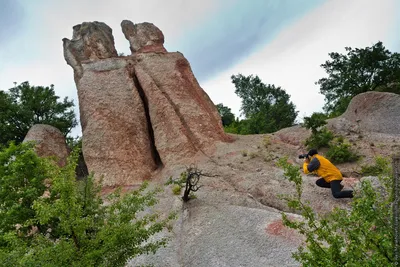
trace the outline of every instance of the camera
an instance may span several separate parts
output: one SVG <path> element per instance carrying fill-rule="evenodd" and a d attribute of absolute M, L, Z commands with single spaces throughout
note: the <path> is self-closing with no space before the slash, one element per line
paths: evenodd
<path fill-rule="evenodd" d="M 303 159 L 308 157 L 308 154 L 302 154 L 298 156 L 299 159 Z"/>

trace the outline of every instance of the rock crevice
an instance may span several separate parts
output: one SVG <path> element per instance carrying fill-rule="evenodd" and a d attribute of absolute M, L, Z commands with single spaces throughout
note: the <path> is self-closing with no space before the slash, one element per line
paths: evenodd
<path fill-rule="evenodd" d="M 123 33 L 130 44 L 132 56 L 118 57 L 115 47 L 111 28 L 100 22 L 86 22 L 74 27 L 72 40 L 63 39 L 65 60 L 73 68 L 75 80 L 78 91 L 83 138 L 83 152 L 89 171 L 95 173 L 95 177 L 103 177 L 104 185 L 133 185 L 151 177 L 152 172 L 160 167 L 177 164 L 185 164 L 199 152 L 212 147 L 218 142 L 230 141 L 224 133 L 221 120 L 215 106 L 197 82 L 186 59 L 179 53 L 168 53 L 164 47 L 164 35 L 156 26 L 150 23 L 133 24 L 129 21 L 123 21 L 121 25 Z"/>
<path fill-rule="evenodd" d="M 144 107 L 146 119 L 146 122 L 148 126 L 149 136 L 150 139 L 151 153 L 153 160 L 157 167 L 162 167 L 163 165 L 161 158 L 157 150 L 155 143 L 154 131 L 153 130 L 151 119 L 149 112 L 149 106 L 147 97 L 145 94 L 143 89 L 134 73 L 135 72 L 131 72 L 131 76 L 137 90 L 142 101 Z"/>

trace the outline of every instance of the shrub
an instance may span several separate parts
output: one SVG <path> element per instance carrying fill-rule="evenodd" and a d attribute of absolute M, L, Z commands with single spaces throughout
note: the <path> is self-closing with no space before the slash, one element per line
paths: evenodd
<path fill-rule="evenodd" d="M 361 167 L 361 171 L 362 175 L 367 176 L 367 175 L 376 176 L 382 173 L 387 172 L 391 169 L 390 168 L 389 161 L 386 159 L 380 156 L 379 156 L 375 158 L 375 164 L 373 165 L 367 166 L 369 165 L 365 165 Z"/>
<path fill-rule="evenodd" d="M 12 145 L 0 153 L 0 191 L 0 211 L 2 224 L 0 226 L 0 266 L 124 266 L 128 259 L 147 253 L 153 253 L 159 248 L 165 245 L 168 239 L 164 238 L 148 241 L 151 237 L 165 229 L 174 217 L 173 213 L 165 219 L 159 219 L 157 214 L 147 213 L 143 214 L 144 210 L 157 204 L 156 195 L 160 190 L 148 190 L 146 182 L 138 190 L 121 195 L 118 190 L 109 196 L 107 205 L 103 205 L 103 201 L 100 195 L 100 185 L 94 183 L 92 175 L 81 181 L 76 181 L 75 170 L 78 152 L 73 153 L 70 157 L 67 166 L 60 168 L 48 159 L 39 158 L 28 145 L 23 144 L 18 146 Z M 10 200 L 17 197 L 17 201 Z M 8 189 L 8 194 L 3 193 Z"/>
<path fill-rule="evenodd" d="M 182 187 L 179 185 L 175 184 L 172 189 L 173 194 L 176 195 L 180 195 Z"/>
<path fill-rule="evenodd" d="M 204 174 L 196 167 L 192 166 L 186 168 L 186 171 L 181 173 L 180 178 L 174 180 L 171 176 L 169 179 L 166 183 L 166 185 L 175 184 L 173 185 L 178 185 L 180 189 L 183 188 L 184 188 L 184 193 L 182 197 L 183 202 L 187 202 L 191 199 L 197 198 L 193 192 L 197 192 L 201 187 L 198 183 L 200 179 L 200 177 Z"/>
<path fill-rule="evenodd" d="M 379 178 L 385 188 L 386 194 L 374 190 L 370 182 L 366 181 L 361 182 L 360 187 L 352 201 L 350 209 L 336 207 L 329 213 L 325 215 L 318 215 L 302 198 L 302 179 L 298 167 L 290 165 L 285 157 L 279 161 L 279 165 L 284 169 L 285 175 L 296 187 L 296 195 L 288 196 L 282 196 L 288 206 L 303 215 L 303 220 L 295 220 L 282 213 L 282 218 L 284 225 L 297 231 L 305 237 L 305 245 L 300 246 L 297 252 L 293 253 L 293 258 L 304 266 L 314 267 L 325 266 L 333 267 L 338 266 L 394 266 L 393 243 L 392 203 L 393 197 L 391 187 L 394 179 L 387 173 Z"/>
<path fill-rule="evenodd" d="M 318 129 L 323 126 L 327 124 L 327 121 L 326 123 L 327 116 L 323 113 L 314 112 L 310 117 L 304 117 L 304 121 L 303 126 L 307 129 L 311 129 L 312 133 L 315 134 L 319 131 Z"/>
<path fill-rule="evenodd" d="M 318 149 L 324 147 L 329 147 L 330 140 L 331 141 L 332 141 L 334 137 L 334 134 L 325 127 L 315 133 L 312 133 L 310 137 L 306 139 L 305 144 L 306 145 L 308 149 L 314 148 Z"/>
<path fill-rule="evenodd" d="M 337 142 L 332 144 L 326 154 L 327 158 L 334 163 L 340 163 L 351 162 L 355 161 L 359 159 L 359 155 L 358 155 L 352 151 L 349 144 Z"/>

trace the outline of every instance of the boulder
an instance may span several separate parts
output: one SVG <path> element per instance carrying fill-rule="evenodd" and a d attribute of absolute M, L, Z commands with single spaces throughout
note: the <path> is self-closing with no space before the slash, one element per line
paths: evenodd
<path fill-rule="evenodd" d="M 95 21 L 96 22 L 84 22 L 73 27 L 73 36 L 71 40 L 65 38 L 63 39 L 64 57 L 69 65 L 74 69 L 75 81 L 82 76 L 83 72 L 82 67 L 83 62 L 119 56 L 114 46 L 114 39 L 112 33 L 112 29 L 104 23 Z"/>
<path fill-rule="evenodd" d="M 135 24 L 128 20 L 123 20 L 121 24 L 122 30 L 126 38 L 130 43 L 130 49 L 132 53 L 141 52 L 139 53 L 148 52 L 167 52 L 163 45 L 164 43 L 164 36 L 161 30 L 153 24 L 147 22 Z"/>
<path fill-rule="evenodd" d="M 352 99 L 345 113 L 340 116 L 340 117 L 328 120 L 328 127 L 340 132 L 371 132 L 389 134 L 398 134 L 400 131 L 400 95 L 392 93 L 380 92 L 371 91 L 371 92 L 361 93 Z"/>
<path fill-rule="evenodd" d="M 37 154 L 41 157 L 55 157 L 56 160 L 59 166 L 65 166 L 69 154 L 68 149 L 66 144 L 66 140 L 60 130 L 52 126 L 43 124 L 37 124 L 32 126 L 25 137 L 23 142 L 35 142 L 35 150 Z"/>

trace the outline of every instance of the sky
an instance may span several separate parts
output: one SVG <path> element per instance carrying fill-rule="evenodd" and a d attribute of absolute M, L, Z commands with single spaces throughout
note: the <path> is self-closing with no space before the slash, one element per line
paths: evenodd
<path fill-rule="evenodd" d="M 76 106 L 75 110 L 79 118 L 78 100 L 72 69 L 63 59 L 62 38 L 72 38 L 72 27 L 85 21 L 103 21 L 113 29 L 116 49 L 120 53 L 129 54 L 129 43 L 123 36 L 120 25 L 122 20 L 127 19 L 135 23 L 152 22 L 163 31 L 165 38 L 165 47 L 169 52 L 180 51 L 189 61 L 194 73 L 200 84 L 215 104 L 221 103 L 231 108 L 235 116 L 240 116 L 241 100 L 234 93 L 235 89 L 230 77 L 235 74 L 258 75 L 264 83 L 279 86 L 287 91 L 299 112 L 298 120 L 317 111 L 321 111 L 324 104 L 324 98 L 315 82 L 326 75 L 320 65 L 329 59 L 328 52 L 344 52 L 344 47 L 366 47 L 380 41 L 392 52 L 400 52 L 400 1 L 396 0 L 198 0 L 57 0 L 0 0 L 0 90 L 7 90 L 17 83 L 28 81 L 33 85 L 54 85 L 58 96 L 73 99 Z M 81 130 L 78 126 L 71 134 L 80 135 Z"/>

